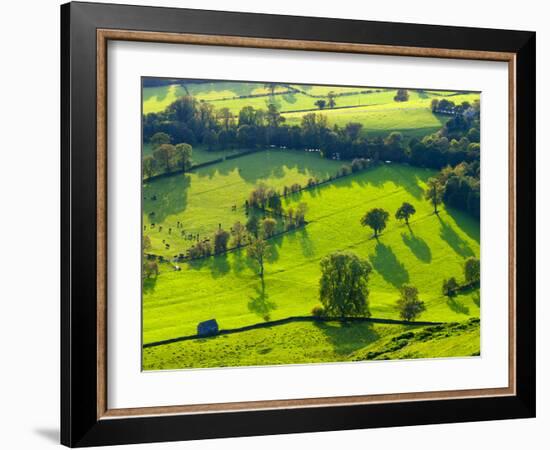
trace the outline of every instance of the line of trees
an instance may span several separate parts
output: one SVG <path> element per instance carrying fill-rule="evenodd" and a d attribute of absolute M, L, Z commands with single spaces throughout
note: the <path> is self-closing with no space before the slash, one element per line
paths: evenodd
<path fill-rule="evenodd" d="M 283 194 L 261 183 L 251 191 L 249 198 L 245 203 L 245 208 L 248 215 L 250 208 L 257 208 L 265 213 L 267 212 L 279 217 L 283 223 L 286 231 L 288 231 L 302 226 L 307 223 L 305 218 L 308 208 L 307 202 L 300 202 L 294 209 L 291 205 L 284 211 L 281 199 L 282 196 L 286 197 L 290 192 L 299 192 L 302 188 L 299 184 L 293 185 L 289 188 L 285 187 Z M 253 214 L 249 216 L 249 221 L 254 221 L 256 216 Z"/>
<path fill-rule="evenodd" d="M 464 283 L 459 283 L 454 276 L 443 280 L 442 289 L 443 295 L 451 297 L 455 296 L 461 290 L 469 288 L 476 285 L 480 282 L 480 259 L 473 257 L 468 257 L 464 263 Z"/>
<path fill-rule="evenodd" d="M 337 155 L 342 159 L 366 158 L 406 162 L 420 166 L 440 169 L 448 165 L 453 166 L 463 161 L 474 161 L 479 151 L 479 108 L 477 102 L 470 106 L 466 114 L 455 116 L 439 131 L 420 140 L 414 138 L 408 144 L 400 132 L 391 132 L 384 138 L 378 137 L 368 138 L 363 136 L 362 124 L 353 121 L 345 125 L 329 127 L 326 116 L 320 113 L 303 114 L 300 125 L 288 126 L 275 105 L 270 103 L 267 110 L 245 106 L 236 116 L 227 108 L 216 109 L 211 103 L 196 101 L 192 96 L 183 96 L 170 105 L 164 112 L 147 114 L 144 118 L 143 129 L 144 140 L 149 141 L 155 133 L 162 132 L 168 135 L 172 142 L 185 142 L 192 145 L 202 144 L 211 149 L 226 149 L 240 147 L 252 148 L 269 145 L 298 149 L 319 148 L 326 158 L 333 158 Z M 331 107 L 330 97 L 320 108 Z"/>
<path fill-rule="evenodd" d="M 327 158 L 347 160 L 390 161 L 410 164 L 442 171 L 438 179 L 443 188 L 442 201 L 451 206 L 465 210 L 479 218 L 479 178 L 480 140 L 479 101 L 457 105 L 445 99 L 432 101 L 432 109 L 452 104 L 454 113 L 440 130 L 419 139 L 406 140 L 400 132 L 391 132 L 385 137 L 365 137 L 361 123 L 351 122 L 343 126 L 329 127 L 327 117 L 320 113 L 309 113 L 302 116 L 300 125 L 289 126 L 274 104 L 270 103 L 266 110 L 245 106 L 236 116 L 227 108 L 216 109 L 210 102 L 199 102 L 191 96 L 183 96 L 167 107 L 164 112 L 146 114 L 143 123 L 143 133 L 145 141 L 150 141 L 155 149 L 153 155 L 144 159 L 144 176 L 190 167 L 192 154 L 183 152 L 184 148 L 192 150 L 192 145 L 203 144 L 209 149 L 252 148 L 270 145 L 296 149 L 319 149 L 322 155 Z M 353 162 L 351 169 L 343 166 L 342 171 L 353 170 Z M 330 96 L 328 101 L 322 107 L 330 106 Z M 173 142 L 181 142 L 176 146 Z"/>
<path fill-rule="evenodd" d="M 290 207 L 283 211 L 279 193 L 261 183 L 251 193 L 245 204 L 248 219 L 244 225 L 239 220 L 233 224 L 229 231 L 222 229 L 221 223 L 213 236 L 204 238 L 189 248 L 185 257 L 189 259 L 194 260 L 225 253 L 230 250 L 243 247 L 249 247 L 258 241 L 264 241 L 280 233 L 298 228 L 306 224 L 305 216 L 309 206 L 304 202 L 300 202 L 295 208 Z M 258 211 L 251 210 L 256 207 Z M 180 259 L 185 256 L 180 255 Z M 262 270 L 263 275 L 263 262 Z"/>
<path fill-rule="evenodd" d="M 361 225 L 370 227 L 374 233 L 374 237 L 378 238 L 379 234 L 386 228 L 390 216 L 389 212 L 381 208 L 373 208 L 365 213 L 360 220 Z M 409 225 L 409 220 L 416 212 L 415 206 L 407 202 L 403 202 L 401 206 L 395 211 L 395 218 L 398 220 L 404 220 L 407 226 Z"/>
<path fill-rule="evenodd" d="M 145 156 L 142 161 L 142 166 L 143 178 L 146 179 L 158 174 L 165 173 L 169 173 L 173 171 L 186 171 L 190 169 L 192 165 L 192 145 L 185 143 L 180 143 L 172 145 L 170 136 L 163 132 L 157 132 L 150 138 L 150 143 L 153 147 L 153 151 L 151 155 Z"/>

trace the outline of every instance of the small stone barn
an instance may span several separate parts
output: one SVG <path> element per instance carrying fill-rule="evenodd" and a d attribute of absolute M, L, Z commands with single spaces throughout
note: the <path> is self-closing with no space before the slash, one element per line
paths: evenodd
<path fill-rule="evenodd" d="M 212 336 L 218 334 L 218 324 L 216 320 L 215 319 L 211 319 L 211 320 L 204 321 L 199 323 L 197 327 L 197 335 L 200 336 Z"/>

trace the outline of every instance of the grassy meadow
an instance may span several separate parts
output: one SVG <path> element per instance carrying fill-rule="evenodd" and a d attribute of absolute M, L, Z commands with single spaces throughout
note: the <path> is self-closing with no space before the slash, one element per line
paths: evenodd
<path fill-rule="evenodd" d="M 369 283 L 372 317 L 399 318 L 394 306 L 400 284 L 409 282 L 417 286 L 428 308 L 421 319 L 432 321 L 457 321 L 479 316 L 479 291 L 458 295 L 451 303 L 441 293 L 442 280 L 450 276 L 462 277 L 463 262 L 466 257 L 479 255 L 479 224 L 463 213 L 443 211 L 437 216 L 433 214 L 429 204 L 421 199 L 426 180 L 433 172 L 399 165 L 384 165 L 293 196 L 287 202 L 305 201 L 309 205 L 308 225 L 304 228 L 270 240 L 271 247 L 263 286 L 257 275 L 255 266 L 248 261 L 245 249 L 181 265 L 181 271 L 174 271 L 169 263 L 162 266 L 158 279 L 145 281 L 143 305 L 144 311 L 143 336 L 146 343 L 194 333 L 198 322 L 214 317 L 222 328 L 233 328 L 256 323 L 268 315 L 273 320 L 298 315 L 307 315 L 318 302 L 319 262 L 322 257 L 336 250 L 352 250 L 370 261 L 374 269 Z M 244 220 L 244 210 L 231 211 L 231 204 L 241 205 L 258 179 L 245 180 L 235 169 L 227 171 L 213 166 L 185 176 L 162 179 L 160 183 L 173 185 L 167 189 L 175 199 L 166 195 L 166 205 L 180 213 L 163 216 L 163 223 L 171 224 L 176 217 L 189 218 L 184 227 L 196 217 L 201 217 L 201 232 L 212 234 L 221 220 L 223 227 L 239 219 Z M 378 240 L 372 238 L 372 232 L 359 224 L 359 219 L 366 209 L 380 205 L 393 212 L 404 200 L 416 205 L 417 212 L 409 228 L 393 219 Z M 280 178 L 260 178 L 272 186 L 308 177 L 295 168 L 284 166 L 279 171 Z M 159 241 L 164 236 L 164 232 L 149 231 L 153 246 L 153 253 L 164 253 Z M 259 153 L 231 161 L 246 166 L 245 160 L 264 155 Z M 309 153 L 296 153 L 295 157 L 316 161 Z M 194 195 L 191 187 L 196 179 L 197 187 Z M 144 211 L 149 206 L 145 200 Z"/>
<path fill-rule="evenodd" d="M 314 324 L 294 323 L 282 326 L 254 330 L 238 335 L 225 335 L 217 338 L 199 339 L 144 349 L 144 361 L 146 370 L 243 366 L 260 366 L 281 364 L 320 363 L 331 361 L 351 362 L 356 361 L 442 357 L 466 357 L 479 355 L 479 325 L 475 318 L 468 321 L 440 326 L 412 326 L 366 324 L 312 323 Z"/>
<path fill-rule="evenodd" d="M 198 100 L 211 102 L 217 109 L 227 108 L 236 116 L 244 106 L 266 109 L 272 102 L 290 125 L 299 124 L 303 115 L 310 112 L 319 110 L 315 103 L 319 99 L 327 100 L 329 91 L 335 94 L 336 109 L 324 109 L 330 125 L 344 125 L 349 122 L 360 122 L 363 126 L 362 133 L 372 135 L 385 135 L 390 131 L 399 131 L 408 137 L 420 137 L 438 130 L 448 118 L 431 112 L 430 105 L 432 99 L 450 98 L 457 104 L 463 101 L 472 101 L 479 98 L 479 94 L 444 91 L 410 91 L 409 102 L 393 102 L 397 89 L 294 85 L 277 85 L 272 97 L 269 89 L 258 83 L 220 82 L 193 84 L 183 83 L 158 87 L 147 87 L 143 89 L 143 113 L 162 111 L 180 96 L 191 94 Z M 257 97 L 246 97 L 251 95 L 261 95 Z"/>
<path fill-rule="evenodd" d="M 157 277 L 143 279 L 143 344 L 196 334 L 199 322 L 215 318 L 221 331 L 294 316 L 308 316 L 319 303 L 320 260 L 335 251 L 348 250 L 369 261 L 373 269 L 368 282 L 370 311 L 373 318 L 400 319 L 395 306 L 402 284 L 414 284 L 427 309 L 418 320 L 445 323 L 433 326 L 327 322 L 321 323 L 293 323 L 230 334 L 166 344 L 143 349 L 144 370 L 307 363 L 479 355 L 480 289 L 463 290 L 451 299 L 442 294 L 442 281 L 452 276 L 463 281 L 465 259 L 480 256 L 479 221 L 467 213 L 440 205 L 437 216 L 425 196 L 428 179 L 436 174 L 435 170 L 388 162 L 283 197 L 283 210 L 307 203 L 306 226 L 268 239 L 264 279 L 259 278 L 256 265 L 248 258 L 246 247 L 193 261 L 176 262 L 172 259 L 197 243 L 188 236 L 211 237 L 220 227 L 227 230 L 236 222 L 247 223 L 245 203 L 251 191 L 261 183 L 278 191 L 297 182 L 303 186 L 313 177 L 323 181 L 336 175 L 344 162 L 323 158 L 320 153 L 278 148 L 266 148 L 254 153 L 143 182 L 142 233 L 150 239 L 148 253 L 163 257 Z M 216 82 L 197 84 L 181 82 L 177 85 L 143 88 L 143 114 L 162 111 L 179 96 L 190 95 L 236 113 L 244 106 L 263 108 L 274 102 L 289 125 L 300 123 L 304 110 L 315 108 L 315 101 L 333 91 L 336 95 L 336 108 L 323 110 L 330 124 L 362 123 L 362 133 L 372 136 L 399 130 L 408 137 L 421 137 L 440 129 L 447 118 L 431 112 L 430 103 L 433 98 L 454 98 L 456 102 L 476 100 L 480 95 L 437 91 L 410 91 L 409 102 L 394 102 L 395 89 L 289 85 L 277 85 L 274 96 L 262 83 Z M 387 225 L 378 239 L 359 221 L 366 211 L 380 206 L 391 214 Z M 242 149 L 209 151 L 201 145 L 193 147 L 193 165 L 241 153 Z M 405 201 L 417 208 L 408 226 L 394 218 L 395 210 Z M 144 143 L 143 156 L 152 154 L 152 144 Z"/>

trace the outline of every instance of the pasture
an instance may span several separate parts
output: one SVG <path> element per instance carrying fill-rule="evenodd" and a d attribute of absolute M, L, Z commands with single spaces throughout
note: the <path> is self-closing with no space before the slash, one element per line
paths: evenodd
<path fill-rule="evenodd" d="M 249 83 L 220 81 L 196 84 L 183 82 L 177 85 L 143 88 L 143 113 L 160 112 L 179 97 L 185 95 L 193 95 L 197 100 L 210 102 L 217 110 L 227 107 L 234 116 L 238 116 L 240 110 L 246 106 L 267 110 L 269 104 L 274 104 L 282 114 L 288 125 L 299 125 L 303 115 L 312 112 L 320 112 L 326 115 L 330 125 L 344 126 L 351 121 L 363 124 L 362 134 L 372 136 L 385 136 L 392 131 L 399 131 L 409 138 L 415 137 L 419 138 L 436 131 L 448 120 L 447 116 L 432 113 L 430 106 L 432 99 L 446 98 L 458 104 L 464 101 L 472 102 L 480 98 L 478 93 L 465 93 L 449 91 L 409 91 L 409 100 L 405 102 L 394 102 L 396 89 L 294 85 L 278 84 L 275 88 L 275 95 L 262 83 Z M 334 92 L 336 105 L 334 109 L 326 108 L 320 111 L 314 103 L 320 99 L 326 99 L 329 92 Z"/>
<path fill-rule="evenodd" d="M 479 355 L 479 346 L 480 334 L 479 323 L 474 318 L 468 321 L 437 326 L 362 324 L 316 323 L 292 323 L 282 326 L 253 330 L 237 334 L 174 343 L 143 349 L 143 364 L 145 370 L 246 366 L 260 366 L 280 364 L 321 363 L 339 361 L 358 361 L 404 359 L 439 357 L 463 357 Z"/>
<path fill-rule="evenodd" d="M 373 269 L 369 279 L 369 307 L 373 318 L 399 319 L 395 305 L 401 286 L 407 282 L 416 286 L 427 308 L 419 320 L 444 323 L 441 328 L 363 323 L 293 323 L 204 339 L 196 339 L 143 349 L 144 370 L 371 360 L 479 355 L 480 291 L 474 288 L 449 298 L 442 295 L 442 280 L 454 277 L 462 283 L 464 260 L 480 255 L 479 221 L 468 214 L 440 206 L 438 216 L 424 197 L 427 181 L 436 171 L 405 165 L 386 163 L 283 197 L 283 209 L 307 203 L 306 226 L 268 239 L 264 278 L 258 277 L 258 267 L 247 255 L 246 247 L 188 262 L 170 262 L 201 240 L 212 237 L 219 228 L 229 231 L 236 222 L 247 223 L 245 203 L 251 191 L 261 183 L 279 192 L 295 183 L 305 186 L 312 177 L 324 181 L 338 172 L 344 162 L 324 159 L 318 152 L 271 148 L 225 160 L 245 149 L 207 151 L 203 145 L 194 145 L 192 159 L 195 165 L 223 158 L 222 162 L 143 182 L 143 234 L 150 238 L 151 246 L 146 252 L 168 260 L 159 264 L 159 275 L 143 280 L 142 316 L 143 344 L 196 334 L 199 322 L 215 318 L 221 329 L 231 329 L 296 316 L 308 316 L 319 303 L 320 260 L 334 251 L 348 250 L 369 261 Z M 276 105 L 287 125 L 300 125 L 304 114 L 322 112 L 331 126 L 359 122 L 363 136 L 386 136 L 393 131 L 401 131 L 406 139 L 421 138 L 442 128 L 450 116 L 433 113 L 430 106 L 433 98 L 451 100 L 457 104 L 479 100 L 479 94 L 448 91 L 409 91 L 409 101 L 394 102 L 397 89 L 318 86 L 278 84 L 274 87 L 260 83 L 214 81 L 200 84 L 183 81 L 175 85 L 143 88 L 143 112 L 161 112 L 181 95 L 192 95 L 199 101 L 210 102 L 217 110 L 227 107 L 236 118 L 245 105 L 266 110 L 270 103 Z M 376 240 L 371 230 L 360 225 L 360 218 L 371 208 L 383 208 L 390 213 L 389 225 Z M 408 226 L 394 219 L 395 210 L 407 201 L 417 209 Z M 314 102 L 335 92 L 336 108 L 319 110 Z M 153 153 L 151 144 L 143 143 L 143 156 Z"/>
<path fill-rule="evenodd" d="M 185 239 L 187 235 L 211 236 L 221 224 L 222 228 L 229 230 L 236 221 L 246 222 L 244 203 L 250 192 L 261 181 L 279 190 L 284 186 L 299 183 L 305 185 L 308 179 L 314 177 L 324 179 L 336 172 L 342 163 L 321 158 L 318 153 L 299 152 L 288 150 L 267 150 L 225 161 L 184 174 L 168 177 L 143 184 L 143 215 L 144 233 L 150 237 L 152 245 L 151 253 L 171 258 L 178 253 L 182 253 L 197 242 Z M 178 220 L 182 227 L 176 228 Z M 166 249 L 166 242 L 170 247 Z"/>
<path fill-rule="evenodd" d="M 459 295 L 451 301 L 441 294 L 442 280 L 451 276 L 461 279 L 463 262 L 469 256 L 479 256 L 479 223 L 464 213 L 442 209 L 437 217 L 422 196 L 426 180 L 434 173 L 428 170 L 396 165 L 383 165 L 289 197 L 286 204 L 303 201 L 309 205 L 306 227 L 269 240 L 270 250 L 263 284 L 257 274 L 257 268 L 247 259 L 245 249 L 180 265 L 182 271 L 176 271 L 168 264 L 162 264 L 159 277 L 144 281 L 143 306 L 143 343 L 152 342 L 195 333 L 198 322 L 215 317 L 221 328 L 234 328 L 263 321 L 308 314 L 318 304 L 319 262 L 322 257 L 335 250 L 348 249 L 369 260 L 374 270 L 370 278 L 370 307 L 373 317 L 398 318 L 394 305 L 400 285 L 406 282 L 416 285 L 427 309 L 421 320 L 438 321 L 459 321 L 479 316 L 479 289 Z M 219 222 L 230 225 L 236 220 L 245 221 L 243 210 L 231 211 L 230 204 L 241 205 L 252 187 L 260 180 L 273 187 L 304 179 L 320 171 L 329 171 L 335 162 L 315 158 L 315 154 L 288 151 L 249 155 L 189 174 L 158 180 L 143 188 L 146 193 L 149 188 L 166 198 L 162 210 L 155 205 L 160 214 L 158 224 L 172 222 L 174 218 L 204 227 L 204 232 L 215 231 Z M 360 217 L 368 209 L 379 206 L 393 213 L 404 200 L 414 204 L 417 210 L 409 228 L 393 219 L 378 240 L 372 238 L 372 232 L 359 224 Z M 258 158 L 274 158 L 279 158 L 296 162 L 267 166 Z M 158 249 L 157 231 L 146 232 Z M 268 173 L 254 172 L 262 166 Z M 248 164 L 257 169 L 244 170 Z M 151 206 L 145 200 L 145 212 Z M 176 242 L 169 253 L 177 248 Z"/>
<path fill-rule="evenodd" d="M 193 146 L 192 156 L 193 164 L 201 164 L 234 155 L 242 152 L 244 150 L 238 149 L 210 150 L 207 150 L 204 146 Z M 153 146 L 149 143 L 143 143 L 143 156 L 152 155 L 153 151 Z"/>

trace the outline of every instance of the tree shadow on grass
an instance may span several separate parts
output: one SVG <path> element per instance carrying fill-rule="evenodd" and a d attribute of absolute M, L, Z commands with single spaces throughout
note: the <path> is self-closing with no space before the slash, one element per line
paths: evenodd
<path fill-rule="evenodd" d="M 430 263 L 432 259 L 431 251 L 429 247 L 425 241 L 414 234 L 411 229 L 410 234 L 404 233 L 401 234 L 404 243 L 412 252 L 416 257 L 416 258 L 425 263 Z"/>
<path fill-rule="evenodd" d="M 417 200 L 421 200 L 424 196 L 424 192 L 423 188 L 419 185 L 420 179 L 416 172 L 410 170 L 406 167 L 400 166 L 394 169 L 394 176 L 392 180 L 395 184 L 402 187 Z"/>
<path fill-rule="evenodd" d="M 455 222 L 460 229 L 472 239 L 479 243 L 480 241 L 480 224 L 478 219 L 467 213 L 453 208 L 446 208 L 447 213 Z"/>
<path fill-rule="evenodd" d="M 306 226 L 297 233 L 301 244 L 302 252 L 305 257 L 311 257 L 315 255 L 315 245 L 309 236 Z"/>
<path fill-rule="evenodd" d="M 279 259 L 278 248 L 269 241 L 268 242 L 268 247 L 264 256 L 264 272 L 268 272 L 270 267 L 267 265 L 273 263 Z M 244 258 L 244 264 L 253 272 L 258 275 L 260 271 L 260 266 L 258 262 L 254 259 L 247 256 Z"/>
<path fill-rule="evenodd" d="M 187 208 L 188 198 L 188 189 L 191 182 L 190 176 L 186 174 L 175 174 L 175 175 L 145 183 L 142 190 L 143 199 L 142 208 L 143 212 L 149 218 L 149 222 L 161 224 L 169 216 L 183 212 Z M 154 212 L 154 216 L 149 214 Z"/>
<path fill-rule="evenodd" d="M 268 246 L 265 257 L 267 263 L 273 263 L 279 259 L 279 255 L 278 246 L 274 244 L 276 243 L 270 243 L 272 242 L 268 241 Z"/>
<path fill-rule="evenodd" d="M 265 279 L 261 279 L 259 287 L 255 287 L 256 295 L 251 296 L 249 297 L 248 308 L 249 310 L 257 315 L 267 321 L 270 320 L 270 312 L 276 308 L 276 304 L 269 300 L 269 296 L 266 291 Z"/>
<path fill-rule="evenodd" d="M 451 310 L 455 312 L 455 313 L 467 315 L 470 313 L 469 308 L 464 304 L 453 297 L 449 297 L 447 300 L 447 304 Z"/>
<path fill-rule="evenodd" d="M 443 221 L 439 215 L 437 215 L 441 226 L 440 235 L 443 240 L 447 242 L 450 247 L 459 255 L 465 258 L 475 255 L 473 251 L 470 247 L 456 232 L 449 224 Z"/>
<path fill-rule="evenodd" d="M 157 276 L 153 278 L 145 278 L 142 283 L 142 293 L 145 294 L 154 292 L 157 280 Z"/>
<path fill-rule="evenodd" d="M 228 260 L 227 254 L 224 254 L 213 257 L 210 268 L 211 268 L 211 273 L 213 278 L 218 278 L 223 276 L 227 274 L 230 270 L 230 266 Z"/>
<path fill-rule="evenodd" d="M 204 266 L 208 264 L 208 261 L 209 257 L 203 257 L 205 258 L 201 258 L 193 260 L 188 260 L 188 264 L 191 269 L 197 270 L 201 270 Z"/>
<path fill-rule="evenodd" d="M 423 179 L 418 175 L 423 169 L 413 170 L 407 167 L 394 164 L 380 165 L 374 170 L 368 170 L 358 176 L 354 176 L 350 182 L 356 182 L 360 185 L 366 184 L 380 188 L 389 182 L 393 183 L 397 188 L 402 188 L 418 200 L 422 199 L 424 195 L 424 191 L 419 183 Z"/>
<path fill-rule="evenodd" d="M 246 265 L 245 256 L 245 249 L 241 249 L 234 252 L 233 253 L 233 263 L 232 267 L 234 272 L 237 274 L 241 272 L 245 269 Z"/>
<path fill-rule="evenodd" d="M 375 329 L 373 323 L 349 323 L 327 322 L 314 322 L 316 327 L 324 333 L 330 343 L 331 343 L 336 354 L 341 355 L 348 355 L 373 343 L 379 339 L 379 335 Z"/>
<path fill-rule="evenodd" d="M 294 93 L 290 92 L 289 93 L 283 94 L 282 97 L 283 98 L 285 102 L 292 104 L 296 103 L 297 99 Z"/>
<path fill-rule="evenodd" d="M 277 108 L 279 110 L 283 109 L 282 108 L 282 104 L 281 100 L 278 95 L 273 96 L 269 95 L 265 101 L 265 106 L 266 110 L 268 108 L 270 104 L 274 104 Z"/>
<path fill-rule="evenodd" d="M 384 280 L 398 288 L 409 281 L 409 275 L 403 263 L 399 261 L 390 246 L 385 245 L 378 241 L 375 247 L 375 253 L 370 255 L 369 258 L 374 269 L 376 271 L 382 276 Z"/>
<path fill-rule="evenodd" d="M 480 306 L 480 292 L 478 291 L 472 295 L 472 299 L 475 305 L 479 308 Z"/>

